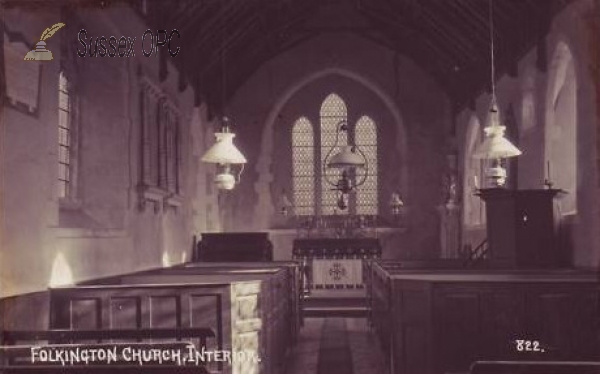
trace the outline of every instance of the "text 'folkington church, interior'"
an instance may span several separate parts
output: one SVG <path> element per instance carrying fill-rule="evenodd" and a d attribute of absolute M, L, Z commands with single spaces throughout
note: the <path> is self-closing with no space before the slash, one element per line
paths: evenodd
<path fill-rule="evenodd" d="M 600 374 L 600 0 L 51 0 L 0 0 L 0 373 L 397 374 Z"/>

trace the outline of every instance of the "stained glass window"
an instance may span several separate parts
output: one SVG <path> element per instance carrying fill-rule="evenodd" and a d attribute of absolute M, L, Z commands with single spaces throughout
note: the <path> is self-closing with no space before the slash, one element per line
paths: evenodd
<path fill-rule="evenodd" d="M 377 134 L 375 122 L 369 116 L 363 116 L 357 121 L 355 126 L 349 126 L 350 138 L 354 138 L 355 143 L 367 159 L 368 167 L 368 173 L 364 184 L 354 192 L 355 197 L 350 199 L 350 208 L 341 211 L 337 206 L 339 194 L 329 182 L 336 183 L 340 176 L 340 171 L 328 169 L 324 166 L 325 160 L 341 150 L 341 146 L 350 145 L 347 132 L 339 133 L 339 129 L 342 124 L 348 122 L 348 109 L 346 103 L 339 95 L 332 93 L 325 98 L 320 109 L 320 127 L 316 129 L 306 117 L 299 118 L 294 124 L 292 130 L 293 188 L 294 207 L 296 215 L 341 215 L 351 213 L 362 215 L 378 215 L 378 197 Z M 364 171 L 357 171 L 358 180 L 364 175 Z M 319 137 L 320 145 L 315 145 L 315 135 Z M 332 149 L 338 139 L 336 149 Z"/>
<path fill-rule="evenodd" d="M 321 183 L 321 212 L 323 215 L 344 214 L 348 212 L 348 209 L 341 211 L 338 209 L 336 204 L 339 192 L 332 190 L 332 186 L 327 180 L 335 182 L 339 179 L 340 171 L 323 169 L 323 164 L 329 152 L 333 155 L 340 151 L 340 147 L 348 144 L 346 133 L 339 133 L 338 129 L 342 121 L 347 121 L 347 108 L 345 103 L 338 94 L 332 93 L 323 101 L 320 112 L 321 128 L 320 136 L 321 138 L 321 166 L 322 170 Z M 339 136 L 337 149 L 332 150 L 338 136 Z"/>
<path fill-rule="evenodd" d="M 377 157 L 377 134 L 374 121 L 369 116 L 362 116 L 357 122 L 354 132 L 355 138 L 355 143 L 359 150 L 365 155 L 367 162 L 368 170 L 357 170 L 357 179 L 360 180 L 364 177 L 364 173 L 367 172 L 365 183 L 356 190 L 356 214 L 361 215 L 377 215 L 378 211 L 378 206 L 377 202 L 378 194 L 378 189 L 377 176 L 378 172 Z"/>
<path fill-rule="evenodd" d="M 294 211 L 296 215 L 315 215 L 315 210 L 314 198 L 315 188 L 314 151 L 314 144 L 313 127 L 309 120 L 305 117 L 301 117 L 295 123 L 292 130 L 293 185 Z"/>

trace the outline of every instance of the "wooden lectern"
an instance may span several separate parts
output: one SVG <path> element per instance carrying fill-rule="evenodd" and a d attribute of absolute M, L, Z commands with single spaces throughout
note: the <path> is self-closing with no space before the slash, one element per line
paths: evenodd
<path fill-rule="evenodd" d="M 547 189 L 513 190 L 501 188 L 479 189 L 478 195 L 486 204 L 487 230 L 489 249 L 489 259 L 497 265 L 518 268 L 553 268 L 568 267 L 570 262 L 570 255 L 559 245 L 558 234 L 558 222 L 555 213 L 555 199 L 565 191 L 554 189 Z"/>

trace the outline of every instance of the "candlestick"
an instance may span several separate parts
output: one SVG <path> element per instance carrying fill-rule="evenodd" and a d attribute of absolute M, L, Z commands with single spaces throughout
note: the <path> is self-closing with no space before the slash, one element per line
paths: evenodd
<path fill-rule="evenodd" d="M 546 177 L 544 181 L 544 184 L 547 189 L 551 189 L 553 184 L 551 181 L 550 176 L 550 162 L 551 161 L 547 160 L 547 173 Z"/>

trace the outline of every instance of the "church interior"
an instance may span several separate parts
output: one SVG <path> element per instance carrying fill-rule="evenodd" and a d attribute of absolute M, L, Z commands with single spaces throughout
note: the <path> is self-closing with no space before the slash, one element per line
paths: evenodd
<path fill-rule="evenodd" d="M 316 374 L 584 374 L 600 372 L 600 0 L 2 0 L 0 10 L 0 373 L 123 373 Z"/>

